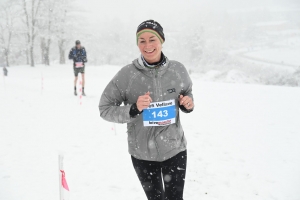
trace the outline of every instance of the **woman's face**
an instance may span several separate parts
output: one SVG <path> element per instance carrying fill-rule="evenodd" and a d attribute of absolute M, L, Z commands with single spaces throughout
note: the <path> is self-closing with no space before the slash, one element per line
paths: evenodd
<path fill-rule="evenodd" d="M 148 32 L 145 32 L 140 35 L 138 39 L 138 46 L 141 53 L 145 59 L 148 63 L 152 63 L 160 61 L 161 55 L 162 45 L 158 37 L 152 33 Z"/>

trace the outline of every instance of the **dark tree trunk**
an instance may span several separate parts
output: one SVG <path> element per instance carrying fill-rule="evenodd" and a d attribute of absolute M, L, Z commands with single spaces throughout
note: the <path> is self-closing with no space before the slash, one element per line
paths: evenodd
<path fill-rule="evenodd" d="M 35 66 L 34 59 L 34 42 L 35 26 L 35 17 L 34 17 L 35 15 L 34 14 L 35 0 L 32 0 L 31 11 L 32 16 L 31 23 L 32 23 L 31 28 L 31 38 L 30 53 L 30 63 L 31 67 L 34 67 Z"/>
<path fill-rule="evenodd" d="M 34 57 L 34 49 L 33 45 L 34 45 L 32 41 L 30 48 L 30 66 L 33 67 L 35 66 Z"/>
<path fill-rule="evenodd" d="M 27 9 L 26 0 L 23 0 L 23 7 L 26 19 L 27 31 L 28 40 L 27 40 L 29 48 L 29 52 L 30 64 L 33 68 L 35 66 L 34 57 L 34 43 L 35 37 L 37 33 L 35 31 L 38 14 L 40 6 L 41 0 L 31 0 L 31 6 L 29 10 L 31 11 L 31 18 L 29 21 L 29 17 Z M 34 3 L 37 1 L 37 4 Z M 30 28 L 31 26 L 31 30 Z"/>
<path fill-rule="evenodd" d="M 65 64 L 66 63 L 65 56 L 65 47 L 64 49 L 65 40 L 63 39 L 62 38 L 59 42 L 59 46 L 58 44 L 59 48 L 60 60 L 60 64 Z"/>
<path fill-rule="evenodd" d="M 26 55 L 26 61 L 28 65 L 30 63 L 29 58 L 29 51 L 28 47 L 30 46 L 30 31 L 29 22 L 29 18 L 27 10 L 27 7 L 26 0 L 23 0 L 23 8 L 25 16 L 27 29 L 27 40 Z"/>
<path fill-rule="evenodd" d="M 50 61 L 49 57 L 50 49 L 51 39 L 48 39 L 48 43 L 45 49 L 45 64 L 49 66 L 50 65 Z"/>
<path fill-rule="evenodd" d="M 41 39 L 41 47 L 40 45 L 41 49 L 41 60 L 42 64 L 45 64 L 45 46 L 46 46 L 45 42 L 45 38 L 43 36 Z"/>
<path fill-rule="evenodd" d="M 30 57 L 29 59 L 30 55 L 29 52 L 29 48 L 28 48 L 30 45 L 30 33 L 28 32 L 27 36 L 27 40 L 26 55 L 27 63 L 29 66 L 30 62 Z M 28 26 L 28 30 L 29 31 L 29 24 Z"/>
<path fill-rule="evenodd" d="M 6 66 L 9 67 L 10 66 L 9 63 L 9 57 L 8 59 L 9 54 L 8 49 L 4 49 L 5 55 Z"/>
<path fill-rule="evenodd" d="M 28 66 L 29 62 L 29 52 L 27 47 L 25 52 L 26 54 L 26 63 Z"/>

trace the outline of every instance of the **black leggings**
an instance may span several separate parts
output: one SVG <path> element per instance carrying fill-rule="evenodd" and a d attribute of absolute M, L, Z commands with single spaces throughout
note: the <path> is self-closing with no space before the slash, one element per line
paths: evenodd
<path fill-rule="evenodd" d="M 185 180 L 186 168 L 187 157 L 187 153 L 188 152 L 184 151 L 179 153 L 175 156 L 165 161 L 161 162 L 149 161 L 141 160 L 137 159 L 132 156 L 132 162 L 139 179 L 145 192 L 147 196 L 148 200 L 183 200 L 183 193 Z"/>

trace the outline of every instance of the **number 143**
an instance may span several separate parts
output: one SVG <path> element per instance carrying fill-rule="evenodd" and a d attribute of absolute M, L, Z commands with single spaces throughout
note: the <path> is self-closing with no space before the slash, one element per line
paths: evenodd
<path fill-rule="evenodd" d="M 152 115 L 155 117 L 153 118 L 160 117 L 167 117 L 168 115 L 168 111 L 166 110 L 162 110 L 157 113 L 155 112 L 156 111 L 152 112 Z"/>

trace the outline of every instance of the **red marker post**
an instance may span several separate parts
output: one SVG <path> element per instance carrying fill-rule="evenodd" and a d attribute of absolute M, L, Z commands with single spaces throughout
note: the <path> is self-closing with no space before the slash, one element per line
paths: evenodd
<path fill-rule="evenodd" d="M 59 162 L 59 173 L 58 171 L 59 175 L 59 200 L 68 200 L 69 198 L 69 189 L 66 179 L 65 172 L 63 168 L 63 162 L 64 156 L 63 154 L 59 154 L 59 158 L 58 156 Z"/>

